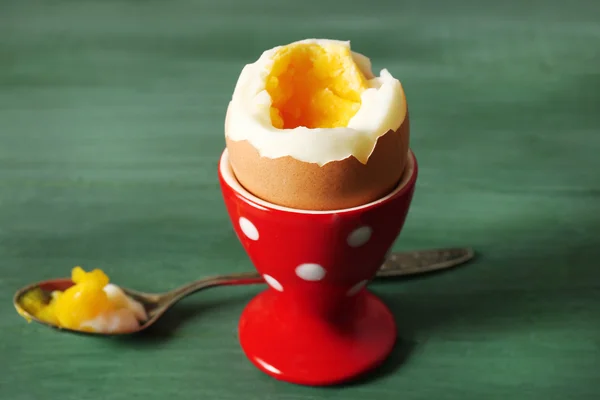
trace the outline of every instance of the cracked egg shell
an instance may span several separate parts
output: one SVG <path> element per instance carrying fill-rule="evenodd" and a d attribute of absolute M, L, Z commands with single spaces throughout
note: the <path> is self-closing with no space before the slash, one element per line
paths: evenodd
<path fill-rule="evenodd" d="M 273 115 L 273 105 L 277 100 L 277 92 L 272 96 L 266 95 L 268 84 L 265 69 L 274 68 L 273 60 L 283 47 L 279 47 L 264 53 L 258 61 L 245 67 L 228 108 L 225 123 L 225 137 L 232 169 L 240 184 L 253 195 L 276 205 L 302 210 L 337 210 L 359 206 L 376 200 L 386 195 L 394 189 L 401 179 L 408 158 L 410 129 L 407 103 L 399 81 L 393 88 L 393 101 L 373 100 L 374 93 L 370 92 L 371 100 L 363 95 L 357 111 L 349 120 L 328 122 L 327 116 L 321 118 L 320 124 L 331 123 L 327 128 L 302 126 L 274 127 L 285 122 L 275 120 L 280 115 Z M 343 135 L 335 135 L 335 142 L 327 133 L 327 129 L 344 129 L 356 125 L 375 126 L 382 132 L 372 132 L 370 148 L 362 148 L 362 153 L 349 141 L 345 144 Z M 355 68 L 360 70 L 367 85 L 372 81 L 382 87 L 370 70 L 370 62 L 366 57 L 350 51 L 348 43 L 347 50 Z M 347 42 L 308 40 L 296 43 L 316 44 L 325 48 L 332 42 L 334 47 Z M 297 135 L 286 138 L 290 130 L 305 129 Z M 374 114 L 375 124 L 367 119 Z M 345 65 L 344 74 L 353 67 Z M 246 107 L 252 101 L 255 109 Z M 263 58 L 270 62 L 259 63 Z M 303 109 L 306 115 L 312 110 Z M 316 68 L 317 62 L 309 67 Z M 277 82 L 282 85 L 283 77 Z M 346 107 L 346 102 L 338 108 Z M 299 140 L 292 144 L 294 138 Z M 301 145 L 305 139 L 306 146 Z M 255 124 L 258 120 L 262 125 Z M 285 115 L 285 110 L 279 114 Z"/>

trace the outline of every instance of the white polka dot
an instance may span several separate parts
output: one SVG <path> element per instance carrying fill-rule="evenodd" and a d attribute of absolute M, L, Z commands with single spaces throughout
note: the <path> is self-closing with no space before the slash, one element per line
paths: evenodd
<path fill-rule="evenodd" d="M 243 233 L 250 239 L 255 241 L 259 239 L 259 233 L 257 229 L 252 222 L 251 222 L 247 219 L 243 217 L 240 217 L 239 221 L 239 225 Z"/>
<path fill-rule="evenodd" d="M 372 233 L 372 229 L 368 226 L 363 226 L 354 230 L 347 238 L 347 242 L 350 247 L 359 247 L 367 243 L 371 237 Z"/>
<path fill-rule="evenodd" d="M 363 280 L 354 285 L 353 287 L 348 290 L 347 294 L 348 296 L 352 296 L 358 293 L 361 289 L 365 287 L 365 286 L 368 282 L 367 280 Z"/>
<path fill-rule="evenodd" d="M 307 264 L 302 264 L 297 267 L 295 271 L 297 276 L 304 280 L 309 281 L 318 281 L 324 278 L 326 271 L 323 267 L 318 264 L 310 263 L 305 263 Z"/>
<path fill-rule="evenodd" d="M 268 284 L 274 289 L 281 292 L 284 290 L 283 286 L 274 278 L 271 276 L 266 274 L 262 276 Z"/>

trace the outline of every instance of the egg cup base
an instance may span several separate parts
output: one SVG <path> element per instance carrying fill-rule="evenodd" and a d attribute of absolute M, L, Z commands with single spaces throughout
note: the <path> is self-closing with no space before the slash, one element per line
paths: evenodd
<path fill-rule="evenodd" d="M 382 364 L 392 351 L 396 340 L 396 327 L 393 315 L 381 300 L 365 289 L 348 299 L 335 319 L 306 314 L 302 308 L 294 309 L 289 307 L 290 303 L 272 289 L 267 289 L 252 300 L 243 311 L 239 325 L 239 339 L 245 355 L 258 369 L 275 379 L 301 385 L 316 386 L 336 385 L 358 378 Z"/>

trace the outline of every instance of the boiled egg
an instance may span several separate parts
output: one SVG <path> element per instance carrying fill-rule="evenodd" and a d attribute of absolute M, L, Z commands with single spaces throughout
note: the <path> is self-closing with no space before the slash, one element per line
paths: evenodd
<path fill-rule="evenodd" d="M 237 81 L 227 112 L 225 124 L 225 138 L 232 170 L 242 186 L 251 193 L 265 201 L 281 206 L 309 210 L 334 210 L 358 206 L 379 199 L 392 191 L 398 184 L 406 167 L 409 148 L 409 123 L 407 103 L 401 83 L 384 68 L 378 77 L 372 73 L 370 59 L 351 50 L 350 42 L 325 39 L 307 39 L 265 51 L 256 61 L 244 67 Z"/>

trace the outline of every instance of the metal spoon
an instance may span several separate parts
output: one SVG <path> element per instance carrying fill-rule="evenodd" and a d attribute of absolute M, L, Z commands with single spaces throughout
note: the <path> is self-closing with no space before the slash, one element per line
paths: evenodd
<path fill-rule="evenodd" d="M 64 291 L 73 284 L 70 278 L 62 278 L 45 281 L 29 285 L 17 291 L 13 299 L 13 303 L 18 313 L 28 320 L 61 330 L 75 333 L 104 336 L 128 335 L 142 331 L 150 327 L 170 308 L 182 299 L 198 291 L 217 286 L 242 285 L 265 283 L 261 275 L 255 272 L 245 272 L 209 277 L 185 285 L 165 293 L 156 294 L 140 292 L 125 288 L 121 288 L 126 294 L 143 305 L 149 318 L 135 331 L 131 332 L 108 333 L 86 332 L 59 327 L 38 319 L 27 311 L 21 304 L 21 299 L 28 291 L 40 289 L 46 294 L 56 290 Z M 394 277 L 417 275 L 449 268 L 466 263 L 474 257 L 474 251 L 470 248 L 449 248 L 447 249 L 439 249 L 389 254 L 375 277 L 376 280 L 390 280 Z"/>

